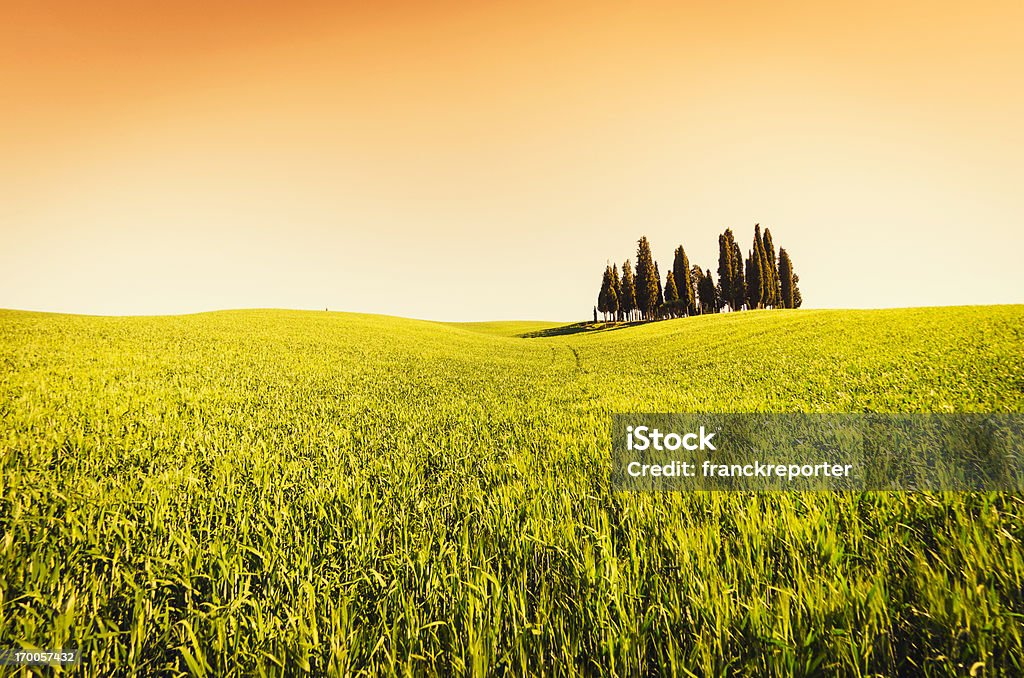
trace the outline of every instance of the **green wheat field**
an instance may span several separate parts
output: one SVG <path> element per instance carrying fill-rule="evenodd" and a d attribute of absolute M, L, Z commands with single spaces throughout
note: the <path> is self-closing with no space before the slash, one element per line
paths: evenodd
<path fill-rule="evenodd" d="M 497 322 L 450 324 L 344 313 L 255 310 L 168 317 L 108 318 L 0 311 L 0 638 L 5 646 L 82 649 L 75 675 L 572 675 L 1024 675 L 1024 498 L 1008 494 L 848 493 L 629 494 L 610 490 L 610 415 L 614 412 L 1024 412 L 1024 305 L 863 311 L 755 311 L 620 327 Z"/>

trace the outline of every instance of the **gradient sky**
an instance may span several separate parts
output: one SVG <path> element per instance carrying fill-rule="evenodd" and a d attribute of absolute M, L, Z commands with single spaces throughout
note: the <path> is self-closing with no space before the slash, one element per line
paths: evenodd
<path fill-rule="evenodd" d="M 683 242 L 693 262 L 716 269 L 717 234 L 730 225 L 746 250 L 758 221 L 791 253 L 808 307 L 871 307 L 1024 302 L 1024 12 L 1022 2 L 532 2 L 396 2 L 0 0 L 0 307 L 102 314 L 152 314 L 249 307 L 328 308 L 450 320 L 513 318 L 576 319 L 590 316 L 605 262 L 634 256 L 636 238 L 646 234 L 665 273 L 675 246 Z"/>

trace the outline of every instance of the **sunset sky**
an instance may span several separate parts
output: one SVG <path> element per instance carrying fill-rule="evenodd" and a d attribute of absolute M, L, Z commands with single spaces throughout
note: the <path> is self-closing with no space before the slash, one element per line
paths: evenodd
<path fill-rule="evenodd" d="M 635 257 L 635 239 L 647 234 L 663 273 L 670 269 L 672 249 L 682 242 L 694 263 L 716 270 L 718 232 L 732 226 L 746 252 L 757 221 L 792 255 L 807 307 L 867 307 L 1024 302 L 1024 2 L 1008 2 L 556 2 L 401 2 L 0 0 L 0 307 L 101 314 L 155 314 L 252 307 L 325 308 L 449 320 L 532 318 L 571 320 L 590 317 L 605 262 Z"/>

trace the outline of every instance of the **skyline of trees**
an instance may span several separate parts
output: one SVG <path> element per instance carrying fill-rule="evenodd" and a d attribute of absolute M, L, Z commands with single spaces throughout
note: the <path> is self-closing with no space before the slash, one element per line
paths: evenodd
<path fill-rule="evenodd" d="M 658 264 L 653 257 L 650 244 L 645 235 L 637 241 L 636 266 L 628 258 L 622 265 L 621 277 L 617 264 L 606 265 L 594 315 L 601 313 L 606 321 L 616 320 L 626 322 L 684 317 L 701 314 L 759 309 L 798 308 L 802 305 L 802 298 L 792 260 L 784 248 L 776 250 L 770 229 L 755 224 L 752 244 L 745 259 L 731 227 L 718 236 L 719 247 L 718 278 L 717 283 L 710 270 L 691 263 L 682 244 L 674 249 L 672 266 L 663 283 Z"/>

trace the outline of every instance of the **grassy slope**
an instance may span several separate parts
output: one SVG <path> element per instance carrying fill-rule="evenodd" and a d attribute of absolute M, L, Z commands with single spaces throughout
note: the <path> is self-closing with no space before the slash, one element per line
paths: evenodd
<path fill-rule="evenodd" d="M 603 670 L 625 674 L 653 670 L 813 672 L 962 672 L 985 660 L 988 672 L 1023 672 L 1024 506 L 1017 497 L 994 495 L 627 495 L 607 491 L 607 416 L 612 411 L 986 411 L 1024 411 L 1024 306 L 868 311 L 755 312 L 531 339 L 508 336 L 549 327 L 450 325 L 363 315 L 274 311 L 243 311 L 160 318 L 90 318 L 0 311 L 0 427 L 1 637 L 52 646 L 81 643 L 88 673 L 105 674 L 115 666 L 224 671 L 280 660 L 291 672 L 308 661 L 317 671 L 475 671 Z"/>
<path fill-rule="evenodd" d="M 564 323 L 545 321 L 491 321 L 489 322 L 475 322 L 445 323 L 449 326 L 501 337 L 518 337 L 522 335 L 554 329 L 564 325 Z"/>

